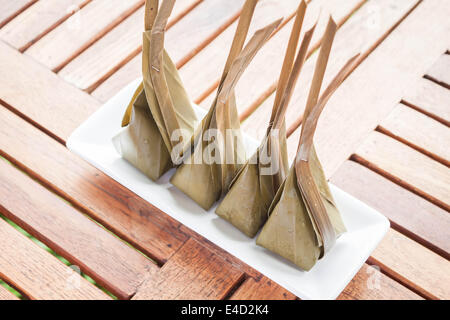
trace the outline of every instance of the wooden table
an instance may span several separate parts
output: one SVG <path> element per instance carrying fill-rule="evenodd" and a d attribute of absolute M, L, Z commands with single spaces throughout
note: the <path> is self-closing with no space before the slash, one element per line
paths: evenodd
<path fill-rule="evenodd" d="M 64 144 L 69 134 L 121 88 L 140 75 L 141 32 L 143 27 L 143 0 L 0 0 L 0 278 L 27 299 L 110 299 L 112 295 L 120 299 L 296 299 L 289 292 L 144 201 L 67 150 Z M 313 42 L 318 48 L 328 12 L 340 23 L 326 77 L 327 82 L 348 57 L 362 51 L 360 63 L 329 103 L 319 124 L 316 145 L 327 175 L 333 183 L 380 211 L 390 219 L 392 227 L 383 241 L 341 295 L 339 299 L 450 299 L 450 169 L 450 18 L 449 0 L 311 0 L 306 24 L 312 23 L 322 7 L 322 16 Z M 176 62 L 189 93 L 197 103 L 206 108 L 210 105 L 244 0 L 178 0 L 166 37 L 167 49 Z M 282 26 L 254 60 L 236 90 L 243 130 L 258 139 L 264 134 L 273 100 L 273 93 L 297 0 L 261 0 L 255 15 L 253 30 L 281 16 L 287 17 Z M 316 53 L 312 49 L 287 115 L 291 158 L 299 138 L 298 121 L 302 114 L 307 92 L 305 83 L 311 79 Z M 1 284 L 0 300 L 15 297 Z"/>

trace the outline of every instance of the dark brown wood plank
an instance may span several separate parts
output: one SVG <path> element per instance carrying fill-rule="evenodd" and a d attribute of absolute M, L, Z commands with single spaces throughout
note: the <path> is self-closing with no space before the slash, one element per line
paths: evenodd
<path fill-rule="evenodd" d="M 407 91 L 402 100 L 403 103 L 423 113 L 448 126 L 450 126 L 450 110 L 448 101 L 450 101 L 450 90 L 447 89 L 429 80 L 421 78 L 411 89 Z"/>
<path fill-rule="evenodd" d="M 450 138 L 450 128 L 435 120 L 407 106 L 399 104 L 387 118 L 382 121 L 377 130 L 394 138 L 402 142 L 423 153 L 449 167 L 450 167 L 450 150 L 449 146 Z"/>
<path fill-rule="evenodd" d="M 161 263 L 168 259 L 188 238 L 179 230 L 180 224 L 158 210 L 104 174 L 73 154 L 59 143 L 3 107 L 0 107 L 0 154 L 16 164 L 32 176 L 45 184 L 54 191 L 127 241 L 131 243 L 151 257 Z"/>
<path fill-rule="evenodd" d="M 75 21 L 67 20 L 42 38 L 26 50 L 25 53 L 33 58 L 49 69 L 58 71 L 80 53 L 118 24 L 143 4 L 144 0 L 97 0 L 91 2 L 79 11 L 79 20 Z"/>
<path fill-rule="evenodd" d="M 252 278 L 247 278 L 244 282 L 233 294 L 230 298 L 230 300 L 295 300 L 296 296 L 266 277 L 262 277 L 258 281 Z"/>
<path fill-rule="evenodd" d="M 0 38 L 18 50 L 23 51 L 40 38 L 75 13 L 91 0 L 41 0 L 20 14 L 12 20 L 0 30 Z M 18 2 L 9 0 L 9 2 Z M 74 18 L 77 19 L 76 15 Z"/>
<path fill-rule="evenodd" d="M 446 210 L 450 210 L 450 194 L 447 189 L 450 184 L 450 169 L 446 166 L 411 148 L 406 145 L 383 134 L 378 132 L 373 132 L 356 151 L 354 157 L 357 161 L 389 178 L 397 183 L 441 207 Z"/>
<path fill-rule="evenodd" d="M 378 267 L 365 264 L 362 268 L 351 281 L 338 298 L 340 300 L 423 300 L 423 298 L 382 273 Z"/>
<path fill-rule="evenodd" d="M 448 89 L 450 89 L 450 55 L 448 54 L 443 54 L 427 72 L 426 75 L 427 78 L 443 86 Z"/>
<path fill-rule="evenodd" d="M 448 257 L 450 250 L 450 215 L 445 211 L 422 198 L 396 184 L 367 168 L 353 161 L 346 161 L 332 177 L 331 182 L 352 195 L 366 203 L 386 216 L 391 222 L 396 229 L 408 235 L 409 237 L 418 241 L 427 247 L 440 254 Z"/>
<path fill-rule="evenodd" d="M 66 266 L 52 255 L 41 248 L 20 233 L 2 219 L 0 219 L 0 250 L 2 253 L 0 256 L 0 277 L 4 279 L 19 289 L 30 298 L 35 299 L 51 300 L 68 299 L 73 300 L 110 299 L 107 295 L 86 280 L 70 268 Z"/>
<path fill-rule="evenodd" d="M 158 299 L 175 299 L 179 300 L 186 299 L 224 299 L 233 288 L 242 278 L 244 274 L 227 263 L 220 257 L 210 251 L 191 238 L 157 273 L 153 273 L 147 281 L 142 285 L 133 299 L 137 300 Z"/>
<path fill-rule="evenodd" d="M 52 193 L 9 164 L 0 160 L 0 212 L 58 253 L 77 266 L 85 273 L 92 277 L 96 282 L 105 287 L 119 298 L 126 299 L 130 298 L 146 277 L 148 270 L 158 269 L 155 264 L 86 217 Z"/>

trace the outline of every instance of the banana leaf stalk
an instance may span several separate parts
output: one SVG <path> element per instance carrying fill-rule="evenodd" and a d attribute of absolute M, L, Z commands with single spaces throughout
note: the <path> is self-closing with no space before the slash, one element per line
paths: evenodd
<path fill-rule="evenodd" d="M 153 180 L 157 180 L 174 165 L 180 155 L 172 150 L 178 145 L 187 145 L 194 132 L 197 123 L 197 119 L 190 100 L 183 85 L 177 69 L 164 48 L 164 34 L 167 23 L 174 6 L 175 0 L 164 0 L 158 10 L 159 0 L 146 0 L 145 31 L 143 35 L 143 61 L 142 65 L 143 81 L 137 89 L 125 112 L 122 122 L 123 129 L 113 140 L 117 150 L 124 158 Z"/>
<path fill-rule="evenodd" d="M 243 49 L 254 10 L 257 0 L 247 0 L 242 11 L 240 20 L 218 89 L 216 97 L 210 110 L 203 120 L 200 128 L 191 141 L 190 150 L 184 152 L 185 159 L 172 178 L 170 182 L 206 210 L 210 209 L 217 200 L 227 191 L 232 180 L 238 171 L 246 161 L 246 156 L 235 99 L 234 89 L 242 74 L 253 58 L 280 23 L 281 19 L 256 32 Z"/>
<path fill-rule="evenodd" d="M 294 59 L 296 54 L 304 17 L 307 9 L 306 3 L 302 1 L 299 5 L 284 60 L 268 130 L 260 146 L 256 152 L 246 163 L 233 180 L 229 192 L 216 210 L 216 214 L 228 221 L 249 237 L 254 237 L 267 219 L 269 207 L 280 185 L 284 181 L 288 168 L 286 133 L 284 116 L 306 56 L 307 50 L 314 31 L 314 27 L 306 32 L 294 65 Z"/>
<path fill-rule="evenodd" d="M 319 117 L 324 107 L 335 91 L 352 70 L 359 55 L 350 59 L 331 82 L 318 100 L 319 93 L 336 28 L 335 22 L 330 19 L 319 56 L 305 112 L 305 121 L 303 125 L 299 144 L 299 148 L 295 162 L 291 168 L 285 181 L 279 190 L 269 210 L 270 216 L 257 239 L 257 244 L 289 260 L 304 270 L 310 270 L 333 246 L 340 235 L 344 233 L 346 229 L 331 193 L 321 165 L 313 145 L 313 137 Z"/>

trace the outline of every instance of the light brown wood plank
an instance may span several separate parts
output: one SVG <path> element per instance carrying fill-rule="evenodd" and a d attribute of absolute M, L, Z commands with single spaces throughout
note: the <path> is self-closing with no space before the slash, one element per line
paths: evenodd
<path fill-rule="evenodd" d="M 187 239 L 186 235 L 179 231 L 180 224 L 161 212 L 139 197 L 67 150 L 64 146 L 4 108 L 0 106 L 0 154 L 16 164 L 33 177 L 41 181 L 58 194 L 69 201 L 113 232 L 132 244 L 152 258 L 161 263 L 167 260 Z"/>
<path fill-rule="evenodd" d="M 338 300 L 423 300 L 423 298 L 382 273 L 381 273 L 378 267 L 365 264 L 344 290 L 338 298 Z"/>
<path fill-rule="evenodd" d="M 382 270 L 425 296 L 434 299 L 444 299 L 448 300 L 450 296 L 450 262 L 396 231 L 391 228 L 387 235 L 373 253 L 370 261 L 380 266 Z"/>
<path fill-rule="evenodd" d="M 102 38 L 73 60 L 60 71 L 59 75 L 67 81 L 84 90 L 91 92 L 101 83 L 128 61 L 134 57 L 141 51 L 142 45 L 142 37 L 144 18 L 144 7 L 142 7 L 109 32 Z M 168 25 L 172 26 L 174 22 L 178 21 L 179 15 L 199 1 L 197 0 L 178 0 L 175 5 L 171 18 Z"/>
<path fill-rule="evenodd" d="M 186 88 L 193 100 L 197 102 L 201 101 L 208 90 L 215 90 L 227 57 L 235 31 L 238 22 L 236 21 L 186 64 L 180 69 L 180 74 L 185 84 Z M 277 1 L 273 0 L 260 0 L 257 5 L 254 14 L 252 23 L 249 31 L 249 35 L 253 34 L 257 29 L 261 28 L 279 18 L 284 17 L 286 22 L 293 15 L 299 4 L 298 0 Z M 280 50 L 270 44 L 272 40 L 265 45 Z M 312 3 L 319 3 L 324 0 L 317 0 Z M 200 105 L 208 108 L 211 106 L 202 104 Z M 287 26 L 282 28 L 283 33 Z M 207 65 L 204 61 L 208 61 Z"/>
<path fill-rule="evenodd" d="M 426 74 L 426 77 L 447 88 L 448 89 L 450 89 L 450 55 L 448 54 L 444 54 L 440 56 L 440 57 Z"/>
<path fill-rule="evenodd" d="M 450 216 L 447 212 L 431 203 L 385 178 L 369 169 L 364 167 L 357 163 L 352 161 L 346 161 L 332 177 L 331 182 L 355 197 L 366 203 L 386 216 L 391 222 L 394 228 L 407 235 L 432 250 L 444 256 L 448 257 L 450 252 Z"/>
<path fill-rule="evenodd" d="M 189 14 L 167 31 L 165 42 L 166 49 L 172 58 L 178 66 L 186 63 L 212 41 L 232 23 L 238 18 L 238 14 L 243 4 L 243 0 L 232 1 L 222 0 L 206 0 L 200 4 Z M 129 83 L 142 75 L 141 62 L 141 54 L 139 54 L 105 81 L 92 92 L 93 96 L 104 102 L 110 98 Z M 186 83 L 190 79 L 185 79 Z"/>
<path fill-rule="evenodd" d="M 221 258 L 210 251 L 191 238 L 157 273 L 153 273 L 147 281 L 141 287 L 133 299 L 137 300 L 158 299 L 174 299 L 178 300 L 189 299 L 224 299 L 230 291 L 241 279 L 244 276 L 242 272 L 232 267 Z"/>
<path fill-rule="evenodd" d="M 230 300 L 295 300 L 296 296 L 291 293 L 274 282 L 266 277 L 262 277 L 259 281 L 254 280 L 253 278 L 249 278 L 245 280 L 243 284 L 236 290 L 230 298 Z"/>
<path fill-rule="evenodd" d="M 100 39 L 68 64 L 58 73 L 63 79 L 81 89 L 90 92 L 115 71 L 120 67 L 120 64 L 130 59 L 138 54 L 141 50 L 144 15 L 145 8 L 142 7 Z"/>
<path fill-rule="evenodd" d="M 0 300 L 18 300 L 18 298 L 13 294 L 7 290 L 7 289 L 0 285 Z"/>
<path fill-rule="evenodd" d="M 139 54 L 119 69 L 118 71 L 113 74 L 105 81 L 101 84 L 91 93 L 93 97 L 102 102 L 105 102 L 111 98 L 116 94 L 128 84 L 142 75 L 142 58 L 141 54 Z"/>
<path fill-rule="evenodd" d="M 70 134 L 100 106 L 99 102 L 89 95 L 78 90 L 64 81 L 48 69 L 0 41 L 0 84 L 0 101 L 13 107 L 32 121 L 37 123 L 51 133 L 61 141 L 65 141 Z"/>
<path fill-rule="evenodd" d="M 407 106 L 399 104 L 386 119 L 381 122 L 378 130 L 404 143 L 409 145 L 445 165 L 450 167 L 450 128 L 419 112 Z M 450 109 L 450 100 L 449 107 Z"/>
<path fill-rule="evenodd" d="M 366 140 L 356 151 L 355 159 L 367 166 L 387 176 L 392 179 L 397 183 L 418 194 L 447 210 L 450 210 L 450 193 L 448 187 L 450 184 L 450 169 L 440 163 L 405 145 L 398 141 L 378 132 L 373 132 Z"/>
<path fill-rule="evenodd" d="M 269 88 L 278 79 L 292 26 L 293 20 L 285 28 L 271 39 L 260 51 L 246 70 L 236 88 L 236 95 L 238 111 L 242 115 L 257 100 L 263 95 L 267 95 Z M 340 21 L 346 18 L 358 5 L 365 1 L 357 0 L 318 1 L 314 0 L 309 4 L 302 31 L 303 35 L 316 21 L 321 11 L 322 13 L 313 38 L 311 42 L 312 47 L 320 41 L 327 24 L 328 15 L 332 14 L 336 21 Z M 209 107 L 215 97 L 213 92 L 210 96 L 201 103 L 202 106 Z M 267 123 L 263 126 L 267 128 Z"/>
<path fill-rule="evenodd" d="M 377 2 L 376 8 L 370 2 L 364 5 L 348 19 L 342 27 L 337 32 L 333 45 L 324 81 L 323 88 L 327 85 L 349 58 L 359 52 L 367 54 L 371 51 L 374 44 L 385 36 L 388 31 L 397 23 L 401 17 L 405 15 L 417 1 L 415 0 L 382 0 Z M 286 115 L 286 121 L 289 128 L 303 113 L 310 87 L 318 54 L 316 53 L 305 63 Z M 267 125 L 270 118 L 270 111 L 273 105 L 275 95 L 273 93 L 243 124 L 243 129 L 256 138 L 260 139 L 264 136 Z M 296 149 L 296 142 L 294 147 L 291 142 L 290 146 L 291 158 Z M 371 21 L 376 21 L 376 25 L 372 25 Z"/>
<path fill-rule="evenodd" d="M 30 6 L 38 0 L 0 0 L 0 28 L 4 26 L 6 24 L 18 14 Z"/>
<path fill-rule="evenodd" d="M 52 193 L 9 164 L 0 160 L 0 212 L 58 253 L 80 268 L 85 273 L 92 277 L 96 282 L 105 287 L 119 298 L 126 299 L 130 298 L 146 277 L 148 270 L 153 269 L 158 269 L 155 264 L 86 217 Z"/>
<path fill-rule="evenodd" d="M 79 54 L 125 18 L 143 4 L 143 0 L 97 0 L 91 2 L 79 11 L 78 15 L 79 19 L 67 20 L 30 47 L 24 52 L 48 68 L 52 70 L 58 71 L 72 59 Z"/>
<path fill-rule="evenodd" d="M 51 300 L 68 299 L 73 300 L 110 299 L 107 295 L 83 278 L 73 270 L 62 263 L 49 253 L 39 247 L 8 224 L 2 219 L 0 219 L 0 250 L 2 253 L 0 256 L 0 276 L 19 289 L 30 298 L 36 299 Z"/>
<path fill-rule="evenodd" d="M 421 77 L 411 89 L 407 91 L 402 100 L 403 103 L 435 119 L 448 126 L 450 126 L 450 110 L 449 106 L 450 96 L 450 90 L 447 89 L 429 80 L 422 78 Z"/>
<path fill-rule="evenodd" d="M 91 0 L 41 0 L 20 14 L 12 20 L 4 27 L 0 31 L 0 39 L 1 39 L 17 49 L 23 51 L 45 34 L 62 22 L 68 18 Z"/>
<path fill-rule="evenodd" d="M 318 125 L 315 137 L 317 153 L 323 165 L 326 176 L 330 177 L 344 161 L 348 159 L 365 139 L 377 126 L 397 105 L 404 95 L 446 49 L 450 40 L 450 19 L 446 19 L 450 14 L 450 7 L 445 0 L 423 1 L 403 21 L 359 66 L 345 81 L 330 100 L 322 115 Z M 288 141 L 290 153 L 295 152 L 300 137 L 298 129 Z M 440 24 L 432 23 L 439 20 Z"/>

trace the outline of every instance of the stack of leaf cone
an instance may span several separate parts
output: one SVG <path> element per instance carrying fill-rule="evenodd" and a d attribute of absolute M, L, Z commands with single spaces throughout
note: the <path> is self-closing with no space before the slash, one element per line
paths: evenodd
<path fill-rule="evenodd" d="M 157 180 L 173 166 L 180 154 L 172 154 L 174 147 L 188 143 L 195 130 L 197 119 L 190 100 L 182 83 L 176 67 L 164 49 L 164 31 L 176 0 L 164 0 L 158 11 L 158 0 L 146 0 L 145 31 L 143 35 L 143 81 L 136 91 L 125 113 L 122 123 L 123 131 L 114 138 L 114 143 L 121 156 L 153 180 Z"/>
<path fill-rule="evenodd" d="M 238 171 L 246 161 L 246 156 L 235 99 L 234 89 L 242 74 L 253 58 L 280 23 L 281 19 L 256 32 L 243 49 L 257 0 L 247 0 L 244 5 L 228 59 L 218 89 L 216 97 L 208 113 L 202 121 L 201 127 L 191 141 L 190 150 L 184 152 L 185 159 L 172 178 L 171 183 L 192 199 L 204 209 L 209 210 L 218 199 L 227 191 L 232 180 Z"/>
<path fill-rule="evenodd" d="M 332 43 L 336 30 L 336 23 L 330 18 L 318 58 L 305 112 L 297 157 L 284 183 L 279 190 L 269 210 L 270 216 L 257 239 L 257 244 L 291 261 L 304 270 L 310 270 L 333 246 L 337 238 L 346 231 L 345 227 L 329 188 L 327 181 L 313 145 L 313 138 L 319 117 L 325 105 L 342 82 L 352 70 L 359 55 L 349 60 L 318 99 Z"/>
<path fill-rule="evenodd" d="M 287 153 L 286 132 L 284 116 L 306 56 L 315 27 L 306 32 L 294 65 L 294 59 L 296 54 L 303 22 L 307 7 L 303 0 L 299 5 L 287 49 L 277 89 L 276 96 L 268 129 L 260 147 L 239 172 L 233 181 L 230 190 L 216 210 L 216 214 L 228 221 L 249 237 L 254 237 L 267 220 L 269 208 L 281 184 L 285 179 L 289 167 Z"/>

